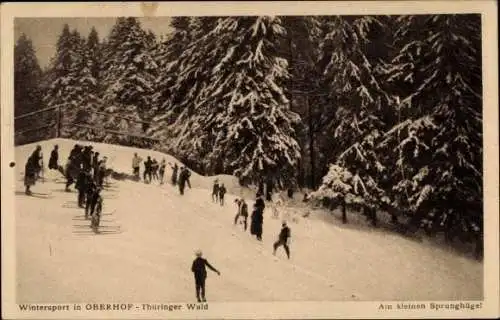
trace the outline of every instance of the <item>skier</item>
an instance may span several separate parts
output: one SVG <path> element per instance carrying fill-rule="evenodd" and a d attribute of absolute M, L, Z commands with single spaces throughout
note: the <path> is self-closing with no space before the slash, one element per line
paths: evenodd
<path fill-rule="evenodd" d="M 79 144 L 75 144 L 73 148 L 70 152 L 69 158 L 74 159 L 72 158 L 78 157 L 81 152 L 81 146 Z"/>
<path fill-rule="evenodd" d="M 90 169 L 86 169 L 88 170 L 81 170 L 78 176 L 77 180 L 75 184 L 75 187 L 78 191 L 78 207 L 83 208 L 84 208 L 86 193 L 90 179 L 91 181 Z"/>
<path fill-rule="evenodd" d="M 72 157 L 70 156 L 66 164 L 65 172 L 65 176 L 67 180 L 65 190 L 66 192 L 70 192 L 70 191 L 69 187 L 74 183 L 77 178 L 80 171 L 80 165 L 77 158 L 76 157 Z"/>
<path fill-rule="evenodd" d="M 59 155 L 58 154 L 58 145 L 55 145 L 53 151 L 52 149 L 49 161 L 48 168 L 54 170 L 59 170 L 58 159 Z"/>
<path fill-rule="evenodd" d="M 173 164 L 175 165 L 172 167 L 171 167 L 173 171 L 172 174 L 171 180 L 173 185 L 175 186 L 177 182 L 177 178 L 178 168 L 177 164 Z"/>
<path fill-rule="evenodd" d="M 106 170 L 107 158 L 105 155 L 102 160 L 99 161 L 97 176 L 97 185 L 101 188 L 103 187 L 105 175 L 106 175 Z"/>
<path fill-rule="evenodd" d="M 97 181 L 97 176 L 99 169 L 99 152 L 95 152 L 92 160 L 93 176 L 94 180 Z"/>
<path fill-rule="evenodd" d="M 35 185 L 36 181 L 36 169 L 37 171 L 36 160 L 37 158 L 32 155 L 28 158 L 28 159 L 25 165 L 24 181 L 25 187 L 25 194 L 27 195 L 31 195 L 32 193 L 30 189 L 31 186 Z"/>
<path fill-rule="evenodd" d="M 196 297 L 198 302 L 206 302 L 205 295 L 205 281 L 207 276 L 206 267 L 207 267 L 218 274 L 220 277 L 220 272 L 211 265 L 206 259 L 202 258 L 202 251 L 197 249 L 196 253 L 196 258 L 192 264 L 191 270 L 194 274 L 195 280 L 196 293 Z"/>
<path fill-rule="evenodd" d="M 103 200 L 100 194 L 101 190 L 103 189 L 94 183 L 90 189 L 89 187 L 89 191 L 88 193 L 89 195 L 87 199 L 87 204 L 85 208 L 85 218 L 91 218 L 96 214 L 101 214 L 95 210 L 99 201 L 101 204 L 101 208 L 102 206 L 102 202 Z"/>
<path fill-rule="evenodd" d="M 158 173 L 159 165 L 156 159 L 153 159 L 151 165 L 152 180 L 156 180 L 155 181 L 159 180 Z"/>
<path fill-rule="evenodd" d="M 145 183 L 150 183 L 152 178 L 151 169 L 152 171 L 152 161 L 150 156 L 148 156 L 146 161 L 144 163 L 145 169 L 143 175 L 143 179 Z"/>
<path fill-rule="evenodd" d="M 240 216 L 243 217 L 244 230 L 246 231 L 247 227 L 248 209 L 248 207 L 244 199 L 243 198 L 238 200 L 236 200 L 238 207 L 237 215 L 235 216 L 234 223 L 236 225 Z"/>
<path fill-rule="evenodd" d="M 191 173 L 187 167 L 183 167 L 185 168 L 180 172 L 183 172 L 185 184 L 186 182 L 188 186 L 191 190 L 191 186 L 189 178 L 190 178 L 191 174 Z"/>
<path fill-rule="evenodd" d="M 212 198 L 213 202 L 219 202 L 219 188 L 218 179 L 215 179 L 213 186 Z"/>
<path fill-rule="evenodd" d="M 81 155 L 82 161 L 82 166 L 84 171 L 89 171 L 92 167 L 92 146 L 85 146 Z"/>
<path fill-rule="evenodd" d="M 33 168 L 35 171 L 35 179 L 38 179 L 40 176 L 40 170 L 41 172 L 43 166 L 41 162 L 43 158 L 42 154 L 42 150 L 40 145 L 37 145 L 36 149 L 34 151 L 31 155 Z"/>
<path fill-rule="evenodd" d="M 164 177 L 166 166 L 166 162 L 165 158 L 163 158 L 160 164 L 159 170 L 159 174 L 160 184 L 163 184 L 164 182 Z"/>
<path fill-rule="evenodd" d="M 180 194 L 182 195 L 184 194 L 184 190 L 186 181 L 186 176 L 185 172 L 184 167 L 181 167 L 179 174 L 178 182 Z"/>
<path fill-rule="evenodd" d="M 226 188 L 225 188 L 224 184 L 222 184 L 219 189 L 219 200 L 222 207 L 224 204 L 224 196 L 226 192 Z"/>
<path fill-rule="evenodd" d="M 279 246 L 283 246 L 287 255 L 288 259 L 290 259 L 290 252 L 288 244 L 291 233 L 289 228 L 285 222 L 282 223 L 282 228 L 279 234 L 278 239 L 273 245 L 273 253 L 275 256 L 276 252 L 276 251 Z"/>
<path fill-rule="evenodd" d="M 140 163 L 141 163 L 143 159 L 140 157 L 139 157 L 137 153 L 134 153 L 134 156 L 132 160 L 132 164 L 133 174 L 137 180 L 139 180 L 140 168 Z"/>
<path fill-rule="evenodd" d="M 85 219 L 88 219 L 89 215 L 92 215 L 94 211 L 96 203 L 96 199 L 94 199 L 94 196 L 97 191 L 98 187 L 95 181 L 95 180 L 90 179 L 88 182 L 86 190 L 86 196 L 85 215 Z"/>

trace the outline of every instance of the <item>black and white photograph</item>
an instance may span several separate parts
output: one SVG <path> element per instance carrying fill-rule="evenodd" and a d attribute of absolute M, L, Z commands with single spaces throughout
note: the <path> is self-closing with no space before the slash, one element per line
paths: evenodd
<path fill-rule="evenodd" d="M 233 318 L 458 317 L 479 318 L 499 316 L 498 281 L 498 32 L 494 1 L 435 1 L 440 10 L 416 10 L 418 1 L 405 8 L 405 1 L 379 2 L 301 1 L 274 3 L 211 3 L 170 3 L 58 4 L 2 6 L 2 32 L 2 283 L 2 312 L 4 318 L 94 318 L 106 315 L 115 318 Z M 424 0 L 419 6 L 433 8 Z"/>

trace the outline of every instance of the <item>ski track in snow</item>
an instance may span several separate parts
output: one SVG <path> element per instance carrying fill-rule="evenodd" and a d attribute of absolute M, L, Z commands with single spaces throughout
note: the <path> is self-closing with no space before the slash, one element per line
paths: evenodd
<path fill-rule="evenodd" d="M 298 223 L 288 221 L 292 232 L 291 259 L 287 259 L 281 246 L 273 256 L 272 245 L 280 231 L 281 219 L 273 219 L 270 207 L 264 211 L 263 242 L 258 241 L 249 233 L 250 215 L 247 230 L 233 223 L 236 212 L 235 197 L 246 193 L 237 186 L 234 177 L 220 176 L 228 189 L 224 207 L 211 201 L 211 187 L 214 177 L 203 177 L 193 173 L 192 189 L 187 188 L 183 196 L 169 182 L 163 185 L 126 181 L 113 181 L 112 190 L 103 190 L 104 204 L 103 233 L 98 235 L 85 228 L 84 210 L 76 207 L 76 192 L 64 193 L 60 175 L 45 168 L 45 181 L 34 186 L 32 191 L 51 194 L 52 198 L 35 198 L 15 194 L 17 269 L 17 303 L 68 302 L 176 302 L 193 301 L 195 294 L 193 274 L 190 270 L 195 250 L 201 248 L 209 262 L 222 272 L 220 277 L 208 269 L 207 296 L 208 301 L 235 302 L 276 301 L 419 300 L 461 300 L 482 298 L 482 264 L 447 252 L 408 240 L 393 234 L 352 229 L 326 222 L 313 214 L 308 218 L 302 218 L 298 207 Z M 160 159 L 154 152 L 124 147 L 93 144 L 100 153 L 111 158 L 109 166 L 128 173 L 134 150 L 144 157 L 151 154 Z M 61 159 L 65 158 L 75 141 L 59 139 L 40 143 L 43 147 L 46 165 L 53 144 L 59 143 Z M 21 176 L 26 158 L 34 149 L 34 144 L 16 148 L 17 173 Z M 22 179 L 16 179 L 16 192 L 23 191 Z M 167 167 L 165 178 L 170 179 L 171 170 Z M 254 201 L 248 200 L 250 214 Z M 171 162 L 176 160 L 165 156 Z"/>

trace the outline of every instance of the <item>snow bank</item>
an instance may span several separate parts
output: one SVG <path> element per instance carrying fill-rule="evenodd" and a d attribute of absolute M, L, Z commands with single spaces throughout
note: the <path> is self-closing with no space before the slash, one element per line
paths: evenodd
<path fill-rule="evenodd" d="M 50 153 L 56 143 L 59 147 L 59 164 L 64 165 L 71 150 L 75 144 L 86 145 L 93 145 L 93 151 L 99 152 L 101 159 L 104 155 L 108 157 L 108 167 L 113 169 L 114 171 L 132 174 L 132 159 L 135 152 L 145 161 L 148 155 L 160 162 L 164 157 L 167 162 L 165 177 L 169 182 L 173 171 L 168 164 L 169 163 L 173 166 L 176 162 L 179 167 L 184 165 L 183 163 L 172 156 L 161 152 L 117 145 L 84 141 L 78 141 L 67 139 L 53 139 L 16 147 L 16 162 L 18 170 L 23 173 L 26 159 L 35 149 L 37 145 L 42 146 L 45 167 L 47 166 L 50 157 Z M 193 188 L 207 189 L 211 189 L 215 179 L 218 179 L 220 183 L 224 183 L 229 193 L 237 195 L 244 195 L 253 199 L 254 193 L 247 189 L 240 186 L 236 177 L 228 175 L 204 176 L 192 171 L 190 181 Z M 141 176 L 145 166 L 141 163 Z M 49 175 L 53 175 L 52 171 Z"/>
<path fill-rule="evenodd" d="M 273 209 L 267 206 L 264 213 L 263 241 L 259 242 L 239 225 L 233 225 L 236 209 L 233 195 L 228 195 L 225 207 L 212 202 L 209 189 L 214 178 L 193 174 L 193 182 L 198 187 L 186 190 L 185 196 L 180 196 L 178 190 L 169 184 L 163 186 L 116 180 L 111 189 L 104 191 L 104 211 L 111 213 L 103 217 L 102 225 L 109 233 L 97 236 L 89 232 L 88 222 L 82 218 L 83 210 L 66 205 L 76 202 L 76 192 L 66 193 L 60 181 L 49 178 L 33 187 L 33 191 L 52 193 L 48 199 L 23 196 L 22 178 L 16 181 L 15 214 L 17 268 L 16 273 L 17 303 L 54 302 L 170 302 L 188 302 L 194 300 L 194 281 L 190 269 L 195 250 L 201 248 L 209 261 L 221 271 L 221 277 L 209 272 L 207 283 L 207 299 L 213 302 L 303 301 L 402 300 L 481 300 L 483 296 L 483 267 L 481 263 L 372 228 L 365 230 L 326 219 L 319 209 L 317 213 L 298 201 L 278 208 L 278 218 L 273 218 Z M 142 156 L 163 156 L 171 162 L 176 159 L 159 153 L 111 145 L 93 144 L 96 150 L 109 156 L 111 166 L 125 171 L 130 170 L 131 155 L 136 151 Z M 291 244 L 292 260 L 287 260 L 281 247 L 273 257 L 272 246 L 279 232 L 282 219 L 288 219 L 292 235 Z M 46 162 L 54 143 L 58 143 L 64 156 L 75 142 L 59 139 L 40 143 Z M 29 145 L 16 148 L 16 160 L 20 165 L 36 146 Z M 233 177 L 219 176 L 230 188 L 236 185 Z M 22 171 L 23 164 L 16 167 Z M 304 217 L 311 210 L 310 217 Z"/>

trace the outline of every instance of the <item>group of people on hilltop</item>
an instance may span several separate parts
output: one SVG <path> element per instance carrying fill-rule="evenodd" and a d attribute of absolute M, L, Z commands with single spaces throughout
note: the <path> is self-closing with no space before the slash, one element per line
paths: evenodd
<path fill-rule="evenodd" d="M 149 155 L 144 162 L 144 166 L 143 179 L 145 183 L 150 183 L 153 181 L 159 181 L 162 185 L 164 182 L 164 176 L 166 165 L 166 161 L 164 157 L 159 163 L 156 159 L 153 159 Z M 133 173 L 136 179 L 139 180 L 140 170 L 140 165 L 143 159 L 135 152 L 133 157 L 132 162 Z"/>
<path fill-rule="evenodd" d="M 50 155 L 48 168 L 60 172 L 66 178 L 65 191 L 70 192 L 70 186 L 74 183 L 75 187 L 78 192 L 77 203 L 80 208 L 85 208 L 85 217 L 92 215 L 101 192 L 107 172 L 106 164 L 108 160 L 106 156 L 99 160 L 99 152 L 94 152 L 92 145 L 84 146 L 75 144 L 68 157 L 65 168 L 59 165 L 59 146 L 55 145 Z M 25 192 L 28 196 L 32 194 L 30 187 L 34 185 L 43 167 L 42 147 L 38 145 L 35 150 L 28 159 L 25 166 Z"/>
<path fill-rule="evenodd" d="M 143 182 L 150 183 L 153 181 L 159 181 L 160 184 L 164 184 L 165 180 L 166 165 L 168 165 L 164 157 L 159 164 L 156 159 L 153 159 L 149 155 L 144 162 Z M 191 189 L 190 179 L 191 173 L 186 167 L 182 166 L 179 168 L 175 162 L 174 166 L 170 165 L 172 170 L 171 182 L 174 186 L 178 185 L 180 194 L 183 196 L 186 184 Z M 140 178 L 140 165 L 143 160 L 137 153 L 135 153 L 132 162 L 133 174 L 138 181 Z"/>

